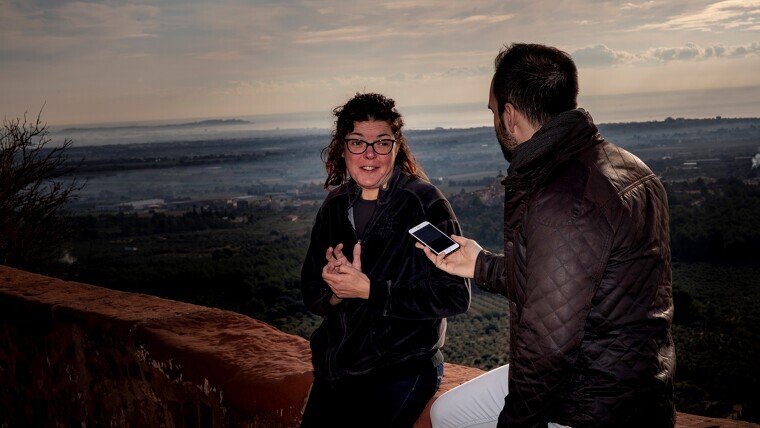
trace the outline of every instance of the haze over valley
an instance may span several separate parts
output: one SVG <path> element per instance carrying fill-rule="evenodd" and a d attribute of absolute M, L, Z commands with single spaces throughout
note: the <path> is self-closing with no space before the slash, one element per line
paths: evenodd
<path fill-rule="evenodd" d="M 160 199 L 167 203 L 176 200 L 198 200 L 247 196 L 265 197 L 280 193 L 294 197 L 323 198 L 324 167 L 319 155 L 331 137 L 328 130 L 310 129 L 254 132 L 250 137 L 228 134 L 245 123 L 228 122 L 217 126 L 225 131 L 217 131 L 212 138 L 185 139 L 185 129 L 199 129 L 195 127 L 180 128 L 175 141 L 91 146 L 74 144 L 70 151 L 70 159 L 85 158 L 78 175 L 87 182 L 74 206 L 83 209 L 148 199 Z M 732 175 L 744 179 L 752 175 L 752 159 L 760 150 L 760 119 L 669 119 L 657 122 L 601 124 L 599 129 L 607 139 L 632 151 L 647 162 L 666 181 L 687 179 L 708 175 L 716 179 Z M 410 130 L 406 133 L 411 149 L 433 181 L 449 193 L 480 185 L 480 179 L 495 177 L 500 171 L 505 174 L 508 165 L 497 146 L 492 126 L 462 129 Z M 97 131 L 115 134 L 122 132 L 121 128 Z M 162 125 L 160 131 L 168 129 Z"/>

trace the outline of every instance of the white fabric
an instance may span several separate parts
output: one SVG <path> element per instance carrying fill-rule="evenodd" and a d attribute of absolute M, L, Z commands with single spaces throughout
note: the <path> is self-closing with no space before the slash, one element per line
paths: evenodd
<path fill-rule="evenodd" d="M 432 405 L 430 415 L 433 428 L 461 428 L 470 427 L 485 428 L 496 427 L 499 415 L 504 406 L 504 400 L 508 392 L 508 364 L 485 373 L 442 394 Z"/>
<path fill-rule="evenodd" d="M 483 374 L 446 392 L 433 402 L 430 413 L 432 428 L 496 428 L 499 415 L 504 406 L 504 400 L 508 393 L 508 373 L 509 365 L 504 365 Z M 560 424 L 549 423 L 547 428 L 570 428 Z"/>

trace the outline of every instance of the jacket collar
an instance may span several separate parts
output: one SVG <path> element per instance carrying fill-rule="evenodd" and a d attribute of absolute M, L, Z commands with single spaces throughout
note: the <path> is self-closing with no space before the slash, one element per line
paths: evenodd
<path fill-rule="evenodd" d="M 504 184 L 522 176 L 533 176 L 555 161 L 566 157 L 570 154 L 597 143 L 597 139 L 589 138 L 599 133 L 589 113 L 579 108 L 561 113 L 542 126 L 530 139 L 517 146 L 513 155 Z"/>
<path fill-rule="evenodd" d="M 398 166 L 395 166 L 392 174 L 386 185 L 380 188 L 377 201 L 378 206 L 386 203 L 391 199 L 391 195 L 395 194 L 408 180 L 408 176 L 402 172 Z M 349 196 L 349 206 L 353 206 L 354 202 L 361 196 L 361 187 L 351 178 L 347 184 L 347 192 Z"/>

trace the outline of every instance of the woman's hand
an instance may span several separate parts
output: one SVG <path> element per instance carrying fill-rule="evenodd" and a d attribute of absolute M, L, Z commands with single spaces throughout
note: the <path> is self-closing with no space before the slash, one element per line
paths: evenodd
<path fill-rule="evenodd" d="M 322 277 L 334 293 L 333 298 L 329 302 L 334 305 L 339 303 L 346 298 L 358 298 L 369 299 L 370 283 L 369 278 L 361 272 L 361 243 L 357 242 L 353 250 L 353 262 L 349 264 L 348 260 L 342 252 L 343 244 L 338 244 L 335 248 L 329 247 L 326 252 L 327 263 L 322 271 Z"/>

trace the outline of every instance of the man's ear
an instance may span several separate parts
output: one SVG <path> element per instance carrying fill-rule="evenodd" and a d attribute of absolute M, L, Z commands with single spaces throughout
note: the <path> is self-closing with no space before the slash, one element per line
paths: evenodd
<path fill-rule="evenodd" d="M 505 103 L 504 107 L 504 111 L 502 115 L 502 121 L 505 125 L 511 134 L 514 134 L 515 130 L 516 123 L 517 117 L 515 107 L 510 103 Z"/>

